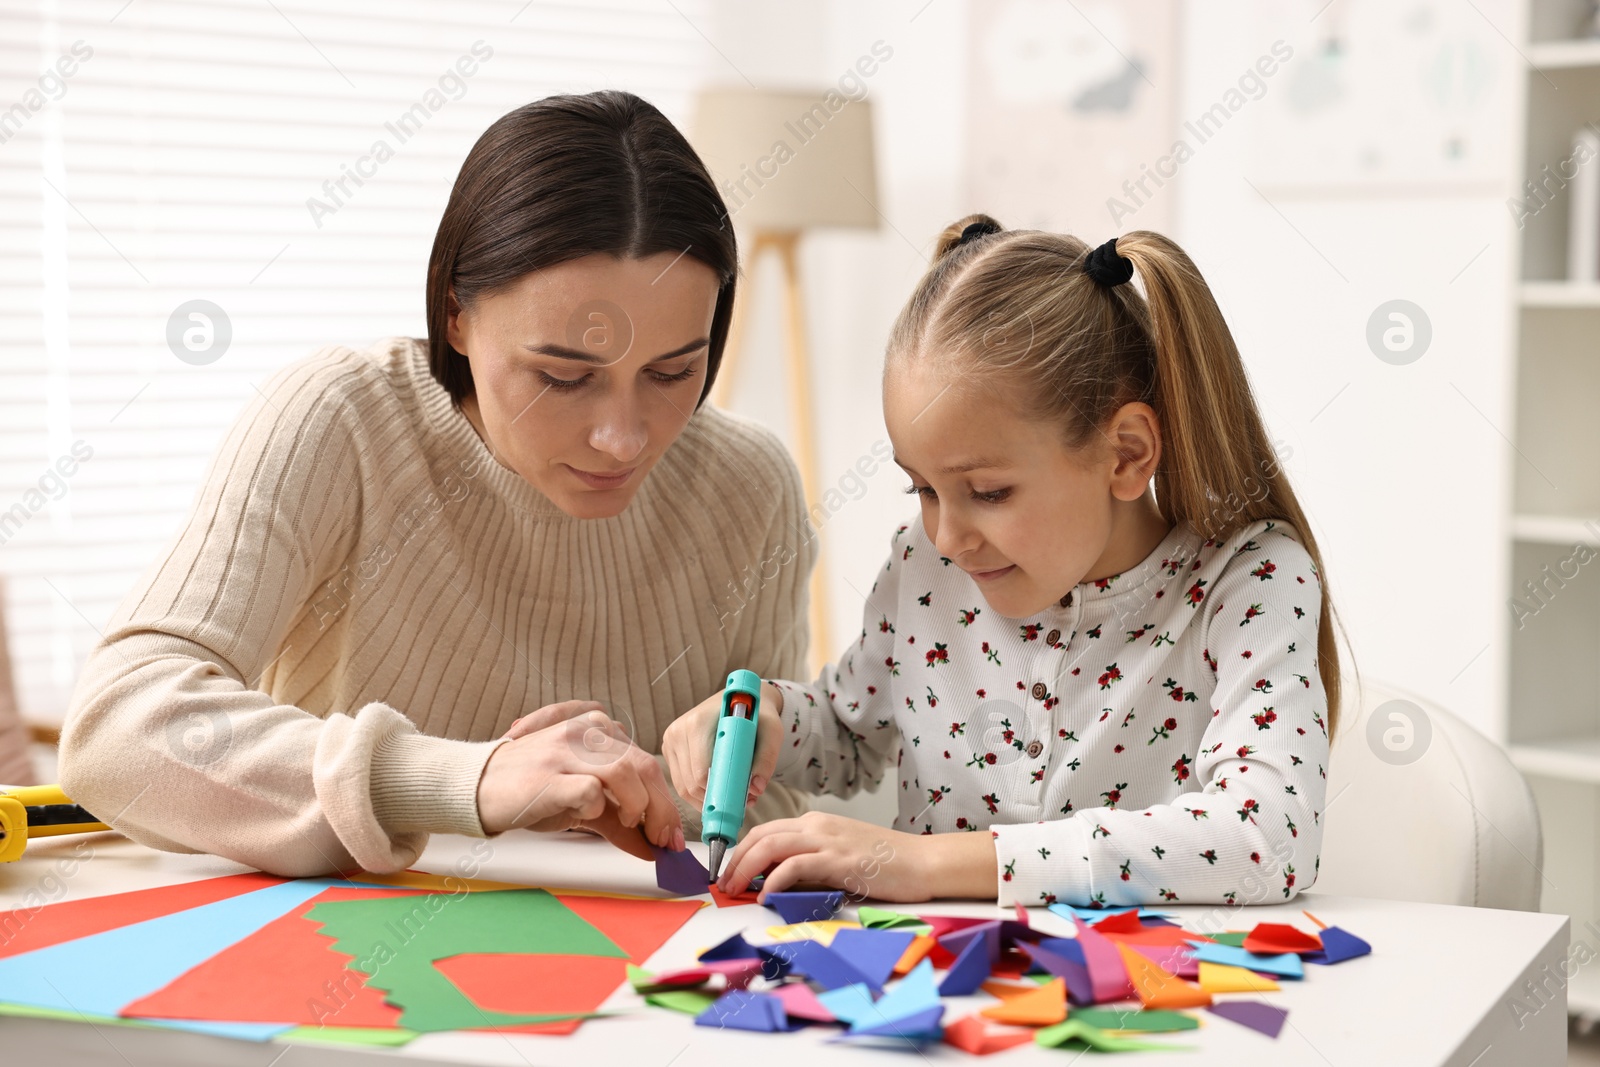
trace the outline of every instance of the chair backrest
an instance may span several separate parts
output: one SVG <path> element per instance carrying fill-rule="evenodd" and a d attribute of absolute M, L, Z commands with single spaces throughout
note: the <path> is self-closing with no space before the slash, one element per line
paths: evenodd
<path fill-rule="evenodd" d="M 1346 699 L 1331 753 L 1320 868 L 1314 889 L 1324 892 L 1391 899 L 1532 911 L 1539 908 L 1543 855 L 1538 813 L 1530 789 L 1503 750 L 1440 705 L 1390 685 L 1368 680 Z"/>
<path fill-rule="evenodd" d="M 30 734 L 21 717 L 13 686 L 5 622 L 5 583 L 0 579 L 0 785 L 37 785 L 30 754 Z"/>

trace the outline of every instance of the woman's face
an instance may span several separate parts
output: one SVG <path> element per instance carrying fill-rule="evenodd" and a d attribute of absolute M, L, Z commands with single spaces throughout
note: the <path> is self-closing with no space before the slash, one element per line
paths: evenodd
<path fill-rule="evenodd" d="M 718 293 L 717 275 L 708 265 L 687 256 L 662 253 L 639 260 L 596 254 L 537 271 L 449 316 L 448 342 L 469 360 L 475 389 L 462 408 L 497 460 L 520 475 L 572 517 L 603 519 L 623 512 L 655 464 L 685 427 L 704 389 L 710 330 Z"/>

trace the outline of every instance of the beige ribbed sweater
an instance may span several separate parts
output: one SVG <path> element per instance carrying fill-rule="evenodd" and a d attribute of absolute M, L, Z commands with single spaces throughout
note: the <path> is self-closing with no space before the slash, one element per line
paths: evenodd
<path fill-rule="evenodd" d="M 413 862 L 432 831 L 482 835 L 475 792 L 484 764 L 513 719 L 552 702 L 581 698 L 599 700 L 653 754 L 669 721 L 720 689 L 728 671 L 743 666 L 769 678 L 799 675 L 806 647 L 806 583 L 815 555 L 797 471 L 781 442 L 760 426 L 704 405 L 618 517 L 575 520 L 494 457 L 428 371 L 425 344 L 398 337 L 364 351 L 330 348 L 277 374 L 226 436 L 181 531 L 124 599 L 80 674 L 61 744 L 61 779 L 69 795 L 140 842 L 167 850 L 212 852 L 283 875 L 323 873 L 356 865 L 382 873 Z M 756 820 L 796 814 L 804 799 L 774 784 L 755 809 Z M 698 834 L 697 812 L 681 803 L 689 836 Z"/>

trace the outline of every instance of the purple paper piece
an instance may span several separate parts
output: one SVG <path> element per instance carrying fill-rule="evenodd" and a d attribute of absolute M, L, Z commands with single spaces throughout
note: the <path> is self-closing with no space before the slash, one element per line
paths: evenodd
<path fill-rule="evenodd" d="M 783 1003 L 769 994 L 731 991 L 724 994 L 695 1018 L 695 1025 L 762 1032 L 777 1032 L 791 1029 Z"/>
<path fill-rule="evenodd" d="M 1302 954 L 1302 961 L 1310 963 L 1330 965 L 1371 953 L 1372 949 L 1371 945 L 1363 939 L 1336 926 L 1330 926 L 1321 930 L 1319 935 L 1323 945 L 1323 950 Z"/>
<path fill-rule="evenodd" d="M 731 960 L 751 958 L 759 958 L 757 951 L 745 941 L 741 934 L 736 933 L 717 945 L 702 952 L 699 957 L 701 962 L 724 960 Z"/>
<path fill-rule="evenodd" d="M 1059 956 L 1081 965 L 1085 963 L 1082 944 L 1076 938 L 1060 938 L 1048 937 L 1042 939 L 1038 942 L 1039 946 Z"/>
<path fill-rule="evenodd" d="M 1041 944 L 1021 946 L 1021 951 L 1029 955 L 1034 962 L 1048 973 L 1064 979 L 1069 1000 L 1075 1005 L 1084 1006 L 1094 1003 L 1093 988 L 1086 965 L 1045 947 Z M 1069 939 L 1050 939 L 1071 944 Z"/>
<path fill-rule="evenodd" d="M 865 985 L 874 993 L 881 993 L 881 986 L 873 982 L 853 965 L 835 952 L 815 941 L 796 941 L 758 947 L 758 952 L 766 959 L 777 961 L 831 990 L 858 983 Z"/>
<path fill-rule="evenodd" d="M 854 966 L 872 982 L 880 986 L 892 976 L 894 968 L 916 936 L 908 931 L 842 928 L 836 931 L 829 948 Z"/>
<path fill-rule="evenodd" d="M 1096 1003 L 1135 997 L 1135 993 L 1119 951 L 1114 943 L 1075 916 L 1074 921 L 1078 928 L 1077 938 L 1082 948 Z"/>
<path fill-rule="evenodd" d="M 677 852 L 656 846 L 651 846 L 655 855 L 657 884 L 660 888 L 676 896 L 691 896 L 704 895 L 709 892 L 710 877 L 709 871 L 688 848 Z"/>
<path fill-rule="evenodd" d="M 941 982 L 939 988 L 939 996 L 960 996 L 974 994 L 990 975 L 994 960 L 990 948 L 992 938 L 979 935 L 969 938 Z"/>
<path fill-rule="evenodd" d="M 901 1037 L 911 1040 L 928 1040 L 941 1038 L 943 1033 L 941 1024 L 944 1006 L 936 1005 L 900 1018 L 886 1020 L 861 1029 L 852 1028 L 845 1036 L 852 1038 L 867 1036 L 882 1037 Z"/>
<path fill-rule="evenodd" d="M 815 892 L 775 892 L 767 894 L 765 905 L 777 911 L 787 924 L 793 925 L 811 921 L 824 921 L 832 918 L 842 905 L 843 893 L 836 891 Z"/>
<path fill-rule="evenodd" d="M 974 940 L 981 939 L 986 943 L 990 967 L 1000 960 L 1001 942 L 1000 934 L 1001 926 L 1000 921 L 990 921 L 958 930 L 939 939 L 939 945 L 958 957 Z"/>
<path fill-rule="evenodd" d="M 1285 1009 L 1257 1001 L 1229 1001 L 1213 1003 L 1207 1010 L 1218 1015 L 1274 1038 L 1280 1034 L 1288 1013 Z"/>

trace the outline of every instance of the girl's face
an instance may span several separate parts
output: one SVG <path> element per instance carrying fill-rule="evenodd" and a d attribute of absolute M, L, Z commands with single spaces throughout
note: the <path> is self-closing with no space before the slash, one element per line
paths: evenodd
<path fill-rule="evenodd" d="M 906 471 L 920 500 L 925 532 L 940 552 L 972 577 L 990 608 L 1010 618 L 1027 618 L 1053 605 L 1078 583 L 1119 573 L 1144 559 L 1169 531 L 1147 489 L 1159 458 L 1160 438 L 1154 411 L 1142 402 L 1124 405 L 1090 444 L 1077 452 L 1064 447 L 1059 427 L 1025 418 L 1000 392 L 962 387 L 951 371 L 932 369 L 925 358 L 894 359 L 885 378 L 885 416 L 897 463 Z"/>
<path fill-rule="evenodd" d="M 461 407 L 497 460 L 520 475 L 570 515 L 579 518 L 606 518 L 623 512 L 655 464 L 683 430 L 702 394 L 718 288 L 716 272 L 696 259 L 664 253 L 638 260 L 596 254 L 537 271 L 449 316 L 447 338 L 469 361 L 476 391 Z"/>

